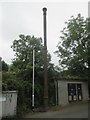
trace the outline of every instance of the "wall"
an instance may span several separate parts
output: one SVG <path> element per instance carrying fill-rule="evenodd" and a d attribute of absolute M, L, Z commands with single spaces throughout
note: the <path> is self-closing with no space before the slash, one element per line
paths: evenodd
<path fill-rule="evenodd" d="M 88 17 L 90 17 L 90 0 L 88 3 Z"/>
<path fill-rule="evenodd" d="M 68 103 L 68 97 L 67 86 L 66 82 L 62 81 L 58 81 L 58 104 L 60 105 L 64 105 Z"/>
<path fill-rule="evenodd" d="M 0 56 L 0 120 L 2 117 L 2 103 L 1 99 L 2 95 L 2 58 Z"/>
<path fill-rule="evenodd" d="M 75 81 L 67 80 L 59 80 L 58 83 L 58 104 L 61 105 L 65 105 L 69 103 L 68 100 L 68 88 L 67 84 L 70 83 L 77 83 L 75 84 L 79 83 L 82 84 L 82 91 L 83 97 L 83 101 L 86 100 L 88 100 L 88 83 L 86 82 L 81 81 L 77 81 L 73 80 Z"/>
<path fill-rule="evenodd" d="M 88 83 L 87 82 L 83 82 L 82 85 L 82 90 L 83 96 L 83 100 L 88 100 L 89 95 L 88 88 Z"/>
<path fill-rule="evenodd" d="M 4 117 L 8 116 L 12 116 L 16 115 L 17 105 L 17 92 L 15 91 L 3 91 L 2 94 L 2 116 Z"/>

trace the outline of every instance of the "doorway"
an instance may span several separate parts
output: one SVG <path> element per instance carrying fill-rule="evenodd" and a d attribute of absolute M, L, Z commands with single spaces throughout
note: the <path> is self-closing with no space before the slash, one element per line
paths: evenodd
<path fill-rule="evenodd" d="M 68 100 L 69 102 L 82 101 L 82 85 L 81 84 L 69 83 L 68 84 Z"/>

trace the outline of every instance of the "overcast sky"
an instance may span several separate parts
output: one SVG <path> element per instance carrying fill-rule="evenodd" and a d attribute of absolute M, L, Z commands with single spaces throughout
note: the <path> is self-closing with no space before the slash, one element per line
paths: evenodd
<path fill-rule="evenodd" d="M 56 55 L 54 55 L 54 53 L 57 49 L 56 47 L 60 39 L 61 38 L 59 38 L 61 34 L 60 32 L 65 26 L 65 21 L 67 21 L 72 15 L 76 17 L 78 13 L 82 13 L 80 14 L 86 18 L 87 16 L 88 18 L 88 2 L 86 1 L 82 2 L 36 2 L 4 2 L 0 3 L 0 55 L 4 61 L 5 60 L 9 65 L 14 57 L 14 53 L 11 48 L 10 46 L 12 45 L 13 40 L 18 39 L 18 36 L 21 34 L 29 35 L 33 35 L 36 37 L 42 37 L 43 39 L 43 14 L 42 9 L 43 7 L 47 7 L 47 48 L 50 53 L 51 53 L 52 57 L 52 62 L 56 64 L 57 66 L 58 62 L 58 59 Z"/>

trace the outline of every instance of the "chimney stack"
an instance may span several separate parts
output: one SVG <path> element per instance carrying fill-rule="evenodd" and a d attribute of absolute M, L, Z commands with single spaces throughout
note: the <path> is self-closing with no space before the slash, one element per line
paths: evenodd
<path fill-rule="evenodd" d="M 47 73 L 47 40 L 46 27 L 46 16 L 47 8 L 43 8 L 43 20 L 44 34 L 44 111 L 47 111 L 48 103 L 48 86 Z"/>

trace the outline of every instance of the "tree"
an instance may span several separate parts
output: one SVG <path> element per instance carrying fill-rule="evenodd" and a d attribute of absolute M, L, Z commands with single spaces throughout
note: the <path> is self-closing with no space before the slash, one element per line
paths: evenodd
<path fill-rule="evenodd" d="M 2 71 L 8 71 L 9 67 L 9 65 L 4 61 L 2 61 Z"/>
<path fill-rule="evenodd" d="M 85 18 L 83 17 L 79 14 L 78 15 L 75 19 L 73 16 L 66 22 L 64 23 L 66 23 L 66 27 L 61 31 L 62 33 L 62 37 L 61 35 L 60 40 L 57 46 L 58 48 L 58 50 L 56 52 L 58 56 L 61 59 L 59 60 L 60 66 L 64 69 L 62 70 L 66 70 L 66 73 L 67 71 L 69 75 L 77 76 L 81 77 L 88 78 L 89 87 L 90 85 L 90 18 L 83 19 Z M 88 88 L 90 89 L 90 87 Z"/>
<path fill-rule="evenodd" d="M 37 38 L 33 36 L 28 35 L 24 36 L 26 35 L 19 35 L 19 39 L 13 41 L 13 45 L 11 46 L 13 50 L 15 53 L 15 57 L 12 63 L 10 70 L 15 74 L 16 78 L 17 81 L 21 81 L 18 83 L 24 83 L 22 88 L 20 89 L 19 90 L 19 97 L 20 99 L 23 95 L 24 97 L 24 101 L 23 99 L 21 103 L 20 101 L 17 103 L 22 104 L 20 103 L 25 104 L 26 102 L 26 105 L 24 106 L 31 108 L 32 90 L 32 80 L 33 64 L 33 49 L 35 49 L 35 106 L 37 106 L 37 107 L 41 105 L 43 100 L 42 101 L 43 95 L 43 88 L 44 72 L 44 67 L 43 69 L 44 63 L 44 59 L 43 55 L 44 53 L 43 49 L 44 49 L 42 42 L 42 39 L 41 38 Z M 50 64 L 51 57 L 49 53 L 48 54 L 47 56 L 48 58 L 47 57 L 48 67 Z M 20 106 L 22 106 L 21 104 Z"/>
<path fill-rule="evenodd" d="M 65 22 L 67 26 L 60 32 L 62 32 L 62 36 L 59 38 L 61 39 L 58 44 L 58 50 L 56 52 L 59 58 L 60 58 L 59 62 L 63 69 L 68 69 L 72 75 L 83 76 L 87 77 L 89 75 L 87 74 L 89 69 L 90 69 L 90 65 L 89 63 L 90 59 L 89 48 L 90 50 L 89 46 L 90 40 L 89 33 L 88 24 L 90 20 L 90 19 L 84 19 L 84 17 L 82 17 L 79 13 L 78 15 L 75 19 L 73 16 L 67 21 L 69 22 Z"/>
<path fill-rule="evenodd" d="M 7 90 L 7 87 L 6 80 L 10 78 L 9 69 L 9 65 L 3 60 L 1 64 L 2 64 L 2 90 Z"/>

